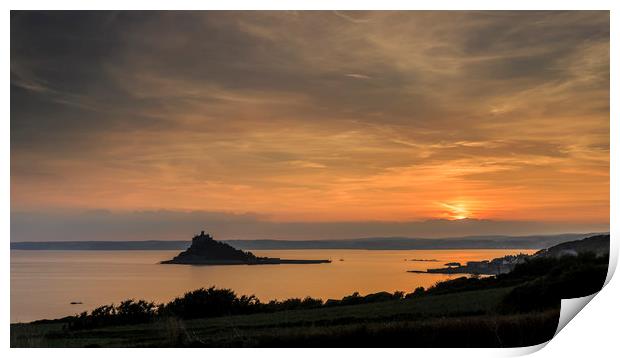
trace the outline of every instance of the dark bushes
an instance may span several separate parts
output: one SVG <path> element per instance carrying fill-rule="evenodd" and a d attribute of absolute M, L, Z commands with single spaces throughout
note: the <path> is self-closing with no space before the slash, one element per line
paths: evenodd
<path fill-rule="evenodd" d="M 390 300 L 401 299 L 405 296 L 403 292 L 388 293 L 382 292 L 361 296 L 357 292 L 340 300 L 329 300 L 325 303 L 320 299 L 308 297 L 303 299 L 293 298 L 281 301 L 273 300 L 263 304 L 254 295 L 248 296 L 244 295 L 238 297 L 235 292 L 229 289 L 218 289 L 213 286 L 207 289 L 203 288 L 186 293 L 182 296 L 166 304 L 161 304 L 157 307 L 152 303 L 130 300 L 122 302 L 119 306 L 107 305 L 96 308 L 89 313 L 85 312 L 69 319 L 68 329 L 83 329 L 114 325 L 121 325 L 150 322 L 160 317 L 177 317 L 183 319 L 192 319 L 256 313 L 268 313 L 287 310 L 308 309 L 339 305 L 350 305 L 364 303 L 380 302 Z"/>
<path fill-rule="evenodd" d="M 234 291 L 227 289 L 216 289 L 214 286 L 207 289 L 202 288 L 191 292 L 187 292 L 183 297 L 175 299 L 169 303 L 161 307 L 160 314 L 167 315 L 173 315 L 184 319 L 195 318 L 201 318 L 237 314 L 252 313 L 255 307 L 259 302 L 255 296 L 245 296 L 237 297 Z"/>
<path fill-rule="evenodd" d="M 321 307 L 323 305 L 323 301 L 320 299 L 316 299 L 309 297 L 302 299 L 297 298 L 293 298 L 287 299 L 283 301 L 272 300 L 268 303 L 263 305 L 259 309 L 258 311 L 263 312 L 272 312 L 285 310 L 304 309 L 308 309 Z"/>
<path fill-rule="evenodd" d="M 156 308 L 154 302 L 147 302 L 143 300 L 136 301 L 132 300 L 128 300 L 121 302 L 118 306 L 112 305 L 105 305 L 92 310 L 90 314 L 84 312 L 79 315 L 74 317 L 68 321 L 68 329 L 84 329 L 95 328 L 104 326 L 146 323 L 152 321 L 156 315 Z"/>
<path fill-rule="evenodd" d="M 425 288 L 420 286 L 421 287 L 417 287 L 413 292 L 409 293 L 404 296 L 405 299 L 409 299 L 417 297 L 424 295 L 425 291 Z"/>

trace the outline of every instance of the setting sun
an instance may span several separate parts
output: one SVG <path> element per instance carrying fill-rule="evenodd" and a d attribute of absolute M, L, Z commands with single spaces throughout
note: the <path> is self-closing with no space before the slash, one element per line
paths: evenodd
<path fill-rule="evenodd" d="M 446 215 L 452 220 L 460 220 L 468 218 L 472 215 L 464 203 L 449 203 L 441 202 L 441 206 L 447 209 Z"/>

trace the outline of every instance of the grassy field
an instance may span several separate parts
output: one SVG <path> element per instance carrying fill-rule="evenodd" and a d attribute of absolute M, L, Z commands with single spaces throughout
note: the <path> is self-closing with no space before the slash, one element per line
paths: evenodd
<path fill-rule="evenodd" d="M 164 347 L 187 346 L 210 347 L 388 347 L 476 347 L 498 347 L 531 345 L 543 342 L 551 338 L 557 326 L 559 313 L 557 309 L 522 314 L 504 315 L 498 314 L 497 307 L 502 298 L 510 291 L 511 287 L 505 288 L 472 291 L 402 300 L 355 305 L 221 317 L 205 319 L 183 320 L 171 317 L 161 318 L 152 323 L 73 331 L 65 329 L 63 323 L 11 324 L 11 347 Z"/>

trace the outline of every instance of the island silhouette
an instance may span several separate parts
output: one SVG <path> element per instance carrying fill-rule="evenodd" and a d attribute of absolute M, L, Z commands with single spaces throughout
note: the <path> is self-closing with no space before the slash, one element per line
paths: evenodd
<path fill-rule="evenodd" d="M 331 263 L 331 260 L 318 260 L 288 259 L 261 257 L 256 256 L 252 252 L 239 250 L 226 243 L 214 240 L 210 234 L 205 234 L 205 231 L 201 231 L 201 233 L 193 237 L 191 246 L 186 250 L 182 252 L 171 260 L 162 261 L 161 264 L 211 265 L 249 265 L 272 264 L 310 264 Z"/>

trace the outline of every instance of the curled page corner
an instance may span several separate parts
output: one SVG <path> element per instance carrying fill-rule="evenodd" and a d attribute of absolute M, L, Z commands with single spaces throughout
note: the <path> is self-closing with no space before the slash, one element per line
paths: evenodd
<path fill-rule="evenodd" d="M 529 355 L 539 351 L 545 347 L 550 341 L 546 341 L 546 342 L 531 346 L 514 348 L 508 349 L 504 349 L 503 356 L 510 357 L 519 357 Z"/>
<path fill-rule="evenodd" d="M 561 302 L 560 315 L 557 328 L 552 339 L 580 312 L 600 291 L 591 295 L 577 298 L 567 299 L 562 299 Z M 549 340 L 540 344 L 526 347 L 522 347 L 512 350 L 508 356 L 522 356 L 534 353 L 544 348 L 551 340 Z"/>
<path fill-rule="evenodd" d="M 587 296 L 569 299 L 562 299 L 561 304 L 560 315 L 558 325 L 554 337 L 582 310 L 599 292 L 594 293 L 594 294 Z"/>
<path fill-rule="evenodd" d="M 615 272 L 618 262 L 619 245 L 616 241 L 611 239 L 612 235 L 610 235 L 610 242 L 609 258 L 608 271 L 605 282 L 603 286 L 604 287 L 609 283 L 613 276 Z"/>

